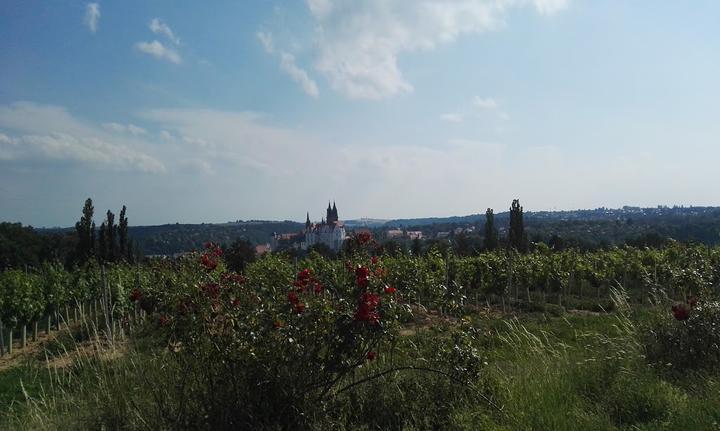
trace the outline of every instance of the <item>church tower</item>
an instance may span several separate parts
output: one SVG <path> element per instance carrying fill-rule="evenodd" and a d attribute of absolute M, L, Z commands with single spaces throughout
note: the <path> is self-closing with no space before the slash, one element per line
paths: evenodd
<path fill-rule="evenodd" d="M 306 229 L 309 229 L 311 225 L 311 223 L 309 217 L 309 212 L 307 212 L 306 224 L 305 225 Z"/>

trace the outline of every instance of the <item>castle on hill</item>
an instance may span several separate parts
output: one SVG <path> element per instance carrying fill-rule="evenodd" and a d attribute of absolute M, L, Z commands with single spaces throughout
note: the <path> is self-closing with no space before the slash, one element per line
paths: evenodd
<path fill-rule="evenodd" d="M 320 223 L 311 223 L 308 211 L 304 232 L 304 239 L 301 243 L 301 247 L 304 251 L 317 244 L 324 244 L 337 253 L 341 249 L 344 242 L 347 237 L 344 225 L 339 219 L 338 212 L 335 202 L 331 206 L 329 201 L 326 213 L 326 217 L 322 219 Z"/>

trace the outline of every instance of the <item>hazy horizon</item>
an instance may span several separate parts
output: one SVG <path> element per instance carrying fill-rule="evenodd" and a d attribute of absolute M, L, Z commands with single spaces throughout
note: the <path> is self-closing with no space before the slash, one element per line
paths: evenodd
<path fill-rule="evenodd" d="M 88 196 L 93 198 L 98 225 L 107 209 L 117 212 L 127 204 L 130 224 L 219 223 L 240 219 L 287 220 L 321 219 L 329 198 L 336 201 L 341 219 L 440 217 L 506 210 L 516 197 L 527 211 L 690 205 L 720 205 L 715 185 L 720 181 L 718 104 L 720 31 L 716 25 L 720 2 L 595 2 L 578 0 L 396 1 L 216 2 L 212 6 L 196 2 L 53 2 L 9 0 L 0 7 L 0 219 L 45 227 L 74 225 Z"/>

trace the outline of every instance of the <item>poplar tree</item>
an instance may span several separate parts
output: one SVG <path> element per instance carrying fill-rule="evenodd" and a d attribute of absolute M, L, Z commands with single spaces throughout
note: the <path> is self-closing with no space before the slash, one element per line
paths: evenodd
<path fill-rule="evenodd" d="M 523 208 L 519 203 L 519 199 L 514 199 L 511 205 L 510 212 L 509 243 L 510 247 L 520 252 L 527 252 L 527 239 L 524 228 L 523 213 Z"/>
<path fill-rule="evenodd" d="M 118 233 L 118 239 L 119 255 L 121 259 L 126 257 L 129 253 L 128 234 L 128 221 L 126 215 L 126 207 L 124 204 L 119 214 Z"/>
<path fill-rule="evenodd" d="M 117 247 L 116 238 L 117 226 L 114 222 L 114 214 L 108 209 L 106 216 L 106 230 L 107 252 L 107 259 L 110 261 L 115 261 Z"/>
<path fill-rule="evenodd" d="M 488 208 L 486 211 L 485 232 L 485 241 L 484 245 L 486 250 L 493 250 L 497 249 L 498 245 L 498 232 L 494 222 L 494 212 L 492 208 Z"/>
<path fill-rule="evenodd" d="M 83 214 L 80 220 L 76 223 L 75 227 L 78 237 L 78 241 L 76 251 L 76 257 L 80 262 L 87 260 L 93 252 L 94 244 L 94 225 L 93 220 L 94 208 L 92 204 L 92 200 L 89 197 L 85 202 L 82 212 Z"/>

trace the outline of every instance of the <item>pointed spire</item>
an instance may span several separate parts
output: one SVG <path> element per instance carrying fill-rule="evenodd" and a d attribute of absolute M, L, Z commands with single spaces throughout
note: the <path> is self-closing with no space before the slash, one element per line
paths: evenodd
<path fill-rule="evenodd" d="M 338 221 L 338 213 L 337 208 L 335 202 L 336 201 L 333 201 L 333 205 L 332 210 L 333 221 Z"/>
<path fill-rule="evenodd" d="M 311 224 L 309 217 L 309 212 L 307 212 L 306 225 L 305 223 L 306 228 L 308 228 L 312 225 Z"/>

